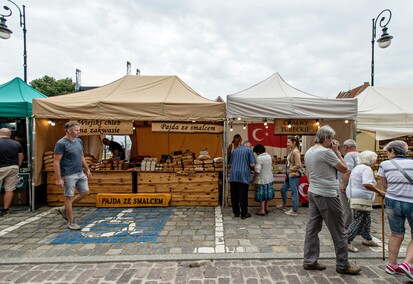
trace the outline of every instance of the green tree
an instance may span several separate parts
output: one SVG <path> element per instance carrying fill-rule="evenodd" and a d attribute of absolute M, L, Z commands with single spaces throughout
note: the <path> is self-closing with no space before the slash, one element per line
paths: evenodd
<path fill-rule="evenodd" d="M 71 78 L 68 78 L 56 80 L 56 79 L 47 75 L 42 78 L 36 79 L 30 82 L 30 84 L 33 88 L 47 96 L 51 97 L 52 96 L 56 96 L 75 92 L 75 84 L 72 80 Z"/>

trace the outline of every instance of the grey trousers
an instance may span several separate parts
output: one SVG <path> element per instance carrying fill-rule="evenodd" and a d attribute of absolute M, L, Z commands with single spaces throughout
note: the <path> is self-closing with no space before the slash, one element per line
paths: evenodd
<path fill-rule="evenodd" d="M 304 264 L 314 264 L 318 261 L 320 252 L 320 244 L 319 233 L 322 229 L 323 220 L 324 221 L 331 235 L 334 244 L 336 257 L 336 268 L 345 269 L 348 267 L 348 257 L 347 236 L 345 233 L 343 220 L 342 209 L 339 197 L 324 197 L 308 192 L 309 203 L 308 218 L 304 247 Z"/>
<path fill-rule="evenodd" d="M 349 199 L 347 197 L 345 191 L 344 193 L 339 190 L 339 195 L 341 203 L 343 210 L 344 228 L 347 230 L 352 222 L 353 222 L 353 211 L 350 207 Z"/>

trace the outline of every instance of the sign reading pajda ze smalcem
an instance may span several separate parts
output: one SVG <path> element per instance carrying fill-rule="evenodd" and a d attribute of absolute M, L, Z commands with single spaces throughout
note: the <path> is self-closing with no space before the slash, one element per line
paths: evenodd
<path fill-rule="evenodd" d="M 96 206 L 99 207 L 115 208 L 122 207 L 164 207 L 169 205 L 171 198 L 171 194 L 165 194 L 161 193 L 157 194 L 148 194 L 144 193 L 140 194 L 117 194 L 101 193 L 96 194 Z"/>
<path fill-rule="evenodd" d="M 80 124 L 80 135 L 90 135 L 105 134 L 109 135 L 114 134 L 122 135 L 127 134 L 133 134 L 133 121 L 113 120 L 99 120 L 79 119 L 75 121 Z"/>
<path fill-rule="evenodd" d="M 274 134 L 277 135 L 286 135 L 290 134 L 295 135 L 316 134 L 318 130 L 317 120 L 313 119 L 277 119 L 275 120 L 274 121 Z M 291 127 L 289 128 L 288 126 L 290 123 Z"/>
<path fill-rule="evenodd" d="M 223 126 L 221 125 L 213 124 L 191 123 L 164 122 L 152 122 L 152 132 L 164 132 L 187 133 L 223 133 Z"/>

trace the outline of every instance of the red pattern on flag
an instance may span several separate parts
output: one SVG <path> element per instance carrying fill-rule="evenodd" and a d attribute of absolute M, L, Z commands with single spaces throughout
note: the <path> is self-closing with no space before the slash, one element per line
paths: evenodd
<path fill-rule="evenodd" d="M 269 122 L 266 129 L 263 123 L 253 123 L 248 125 L 248 139 L 252 144 L 254 146 L 258 144 L 261 144 L 265 146 L 270 146 L 280 148 L 287 148 L 287 135 L 274 135 L 274 124 Z"/>

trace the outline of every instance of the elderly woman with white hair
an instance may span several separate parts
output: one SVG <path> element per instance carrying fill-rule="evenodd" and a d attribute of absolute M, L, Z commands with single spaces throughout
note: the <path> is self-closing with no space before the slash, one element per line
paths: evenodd
<path fill-rule="evenodd" d="M 412 266 L 413 258 L 413 182 L 413 160 L 407 157 L 408 146 L 406 142 L 400 140 L 396 140 L 388 143 L 384 148 L 389 160 L 384 161 L 380 164 L 378 172 L 382 185 L 387 189 L 385 201 L 386 211 L 391 232 L 388 243 L 389 255 L 389 263 L 384 270 L 391 275 L 403 273 L 410 279 L 413 280 L 413 270 Z M 405 235 L 406 230 L 405 225 L 406 219 L 410 226 L 410 234 L 412 238 L 408 245 L 405 258 L 403 263 L 398 264 L 398 254 Z"/>
<path fill-rule="evenodd" d="M 371 200 L 375 200 L 375 193 L 382 197 L 385 197 L 385 192 L 376 187 L 376 182 L 372 168 L 375 164 L 377 159 L 377 154 L 371 151 L 363 151 L 359 157 L 359 164 L 351 172 L 348 185 L 346 189 L 346 193 L 349 200 L 352 198 Z M 358 249 L 352 246 L 351 243 L 357 235 L 361 235 L 363 238 L 362 244 L 368 246 L 379 246 L 372 239 L 370 232 L 371 226 L 371 216 L 370 211 L 361 211 L 353 209 L 354 218 L 347 231 L 348 239 L 348 251 L 357 253 Z"/>

